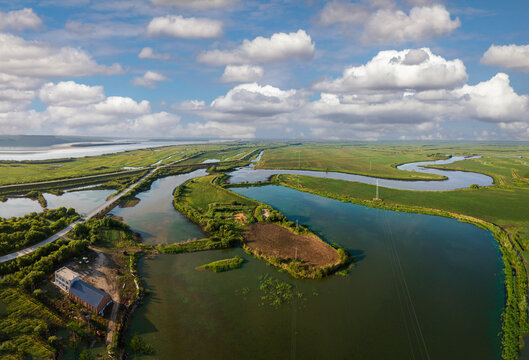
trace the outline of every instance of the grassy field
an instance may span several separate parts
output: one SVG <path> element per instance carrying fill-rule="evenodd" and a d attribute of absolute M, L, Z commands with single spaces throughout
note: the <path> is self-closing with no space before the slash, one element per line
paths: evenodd
<path fill-rule="evenodd" d="M 201 212 L 205 212 L 209 210 L 211 204 L 215 203 L 226 204 L 232 204 L 236 202 L 242 205 L 255 207 L 259 204 L 255 201 L 251 200 L 236 194 L 221 187 L 210 184 L 214 177 L 215 176 L 206 176 L 189 181 L 186 185 L 183 194 L 184 201 L 194 208 L 199 210 Z"/>
<path fill-rule="evenodd" d="M 221 144 L 211 145 L 207 148 L 202 149 L 204 152 L 182 162 L 182 164 L 194 164 L 201 163 L 207 160 L 218 160 L 223 162 L 226 161 L 233 161 L 240 160 L 250 155 L 258 149 L 265 147 L 274 146 L 270 144 L 260 143 L 252 143 L 248 144 L 241 144 L 223 145 Z"/>
<path fill-rule="evenodd" d="M 237 160 L 256 148 L 255 144 L 246 145 L 236 144 L 196 144 L 194 145 L 182 145 L 130 151 L 104 155 L 80 158 L 25 162 L 0 161 L 0 185 L 17 184 L 79 177 L 121 171 L 125 167 L 138 167 L 165 164 L 188 159 L 185 163 L 200 163 L 204 160 L 214 158 Z"/>
<path fill-rule="evenodd" d="M 437 159 L 440 155 L 418 145 L 412 146 L 357 144 L 306 144 L 266 150 L 256 168 L 279 169 L 298 169 L 342 172 L 390 178 L 413 179 L 443 179 L 440 176 L 399 171 L 396 166 L 403 163 L 432 159 Z"/>
<path fill-rule="evenodd" d="M 456 170 L 477 172 L 489 175 L 494 178 L 495 184 L 516 187 L 521 187 L 529 185 L 529 156 L 520 158 L 516 157 L 483 156 L 482 158 L 476 159 L 470 159 L 446 165 L 437 166 L 438 168 Z"/>
<path fill-rule="evenodd" d="M 493 186 L 477 190 L 468 189 L 440 192 L 426 192 L 379 188 L 379 197 L 387 204 L 400 204 L 438 209 L 473 216 L 509 228 L 522 230 L 529 235 L 529 188 L 505 188 Z M 289 175 L 279 175 L 280 183 L 288 186 L 334 198 L 344 199 L 349 198 L 364 200 L 371 200 L 375 197 L 376 187 L 372 185 L 338 180 Z"/>
<path fill-rule="evenodd" d="M 499 144 L 481 143 L 435 143 L 429 144 L 407 143 L 308 143 L 266 150 L 256 168 L 279 169 L 298 169 L 342 172 L 387 178 L 410 179 L 441 179 L 436 175 L 402 171 L 395 169 L 397 165 L 410 162 L 434 160 L 445 158 L 447 154 L 464 156 L 473 155 L 500 155 L 504 156 L 521 155 L 529 155 L 529 145 L 524 143 L 503 143 Z"/>

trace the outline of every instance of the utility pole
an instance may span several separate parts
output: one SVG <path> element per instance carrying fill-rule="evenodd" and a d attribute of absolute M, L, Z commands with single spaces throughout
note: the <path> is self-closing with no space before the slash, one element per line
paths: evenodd
<path fill-rule="evenodd" d="M 298 151 L 298 168 L 301 169 L 300 162 L 300 151 Z"/>

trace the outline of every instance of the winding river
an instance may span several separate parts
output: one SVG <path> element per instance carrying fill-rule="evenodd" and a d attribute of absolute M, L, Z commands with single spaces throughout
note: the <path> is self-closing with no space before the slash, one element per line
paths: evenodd
<path fill-rule="evenodd" d="M 158 256 L 140 261 L 139 271 L 151 293 L 133 315 L 127 337 L 139 334 L 144 341 L 153 345 L 155 352 L 152 356 L 133 355 L 140 359 L 248 359 L 351 359 L 499 359 L 501 351 L 501 313 L 505 303 L 501 256 L 497 243 L 491 234 L 472 225 L 441 217 L 393 212 L 346 203 L 278 186 L 269 186 L 232 189 L 237 193 L 267 203 L 283 212 L 288 218 L 308 226 L 326 240 L 346 247 L 356 258 L 356 265 L 345 277 L 333 276 L 320 280 L 303 280 L 295 279 L 244 253 L 241 249 Z M 113 213 L 124 218 L 150 244 L 178 242 L 205 236 L 200 229 L 177 212 L 172 205 L 172 190 L 190 178 L 206 175 L 205 169 L 190 173 L 161 179 L 153 183 L 150 190 L 136 196 L 141 200 L 135 207 L 114 209 Z M 471 184 L 490 185 L 493 180 L 481 174 L 425 169 L 425 163 L 404 164 L 401 169 L 440 173 L 449 179 L 442 181 L 404 181 L 379 179 L 379 185 L 401 189 L 435 191 L 457 189 Z M 232 172 L 231 182 L 256 182 L 277 173 L 297 174 L 364 182 L 374 184 L 377 179 L 349 174 L 286 170 L 255 170 L 250 166 Z M 268 275 L 291 284 L 300 296 L 276 309 L 263 302 L 259 278 Z M 241 269 L 223 273 L 196 271 L 195 266 L 237 255 L 247 260 Z M 74 199 L 46 197 L 51 205 L 74 206 L 82 194 L 71 193 Z M 453 157 L 451 162 L 462 159 Z"/>
<path fill-rule="evenodd" d="M 431 166 L 449 164 L 458 161 L 469 159 L 461 156 L 454 156 L 446 160 L 429 161 L 410 163 L 398 166 L 398 170 L 413 171 L 440 175 L 447 178 L 444 180 L 429 180 L 425 181 L 415 180 L 397 180 L 380 178 L 337 172 L 331 172 L 300 170 L 281 170 L 255 169 L 254 164 L 244 167 L 239 168 L 230 173 L 230 177 L 229 182 L 234 184 L 243 182 L 254 183 L 260 181 L 265 181 L 275 174 L 280 174 L 299 175 L 350 181 L 364 183 L 374 185 L 378 184 L 383 187 L 404 190 L 429 191 L 444 191 L 460 189 L 470 187 L 473 183 L 482 186 L 488 186 L 493 184 L 493 179 L 486 175 L 478 173 L 448 170 L 435 169 L 424 167 L 426 164 Z"/>

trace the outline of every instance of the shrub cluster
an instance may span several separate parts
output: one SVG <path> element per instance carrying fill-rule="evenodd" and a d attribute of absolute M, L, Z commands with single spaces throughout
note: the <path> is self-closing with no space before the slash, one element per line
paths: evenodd
<path fill-rule="evenodd" d="M 44 240 L 53 234 L 63 229 L 69 224 L 80 218 L 80 215 L 72 208 L 67 209 L 61 206 L 61 208 L 49 210 L 45 212 L 39 213 L 33 212 L 22 217 L 13 217 L 9 219 L 0 218 L 0 256 L 27 247 Z"/>

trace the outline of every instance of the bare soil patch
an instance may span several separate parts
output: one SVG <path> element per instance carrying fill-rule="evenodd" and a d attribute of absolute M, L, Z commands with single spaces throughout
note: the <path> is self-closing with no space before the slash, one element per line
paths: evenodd
<path fill-rule="evenodd" d="M 335 264 L 339 261 L 339 256 L 335 249 L 314 235 L 310 234 L 304 234 L 298 235 L 289 229 L 279 225 L 271 223 L 255 223 L 250 225 L 244 235 L 247 246 L 267 256 L 272 256 L 284 259 L 290 258 L 292 259 L 296 258 L 296 248 L 297 250 L 297 259 L 303 261 L 307 264 L 319 267 Z"/>
<path fill-rule="evenodd" d="M 241 224 L 244 224 L 246 222 L 247 216 L 246 214 L 242 213 L 238 213 L 234 215 L 235 222 L 236 221 Z"/>

